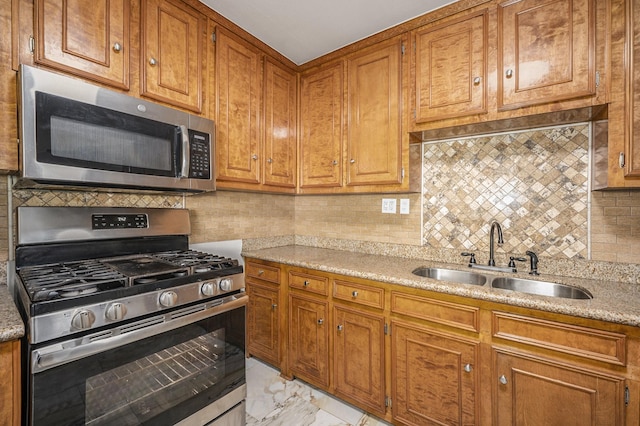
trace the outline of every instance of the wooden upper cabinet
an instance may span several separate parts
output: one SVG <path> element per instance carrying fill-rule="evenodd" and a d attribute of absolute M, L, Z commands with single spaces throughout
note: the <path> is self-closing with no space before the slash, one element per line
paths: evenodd
<path fill-rule="evenodd" d="M 348 126 L 346 167 L 347 167 L 347 185 L 374 185 L 397 184 L 402 183 L 402 82 L 403 42 L 401 38 L 395 38 L 389 41 L 380 43 L 373 48 L 361 51 L 347 59 L 347 96 Z"/>
<path fill-rule="evenodd" d="M 344 62 L 340 61 L 330 66 L 306 73 L 301 76 L 300 90 L 301 94 L 300 144 L 300 157 L 301 161 L 300 180 L 300 188 L 319 187 L 342 187 L 343 155 L 343 143 L 345 124 L 343 103 L 344 89 L 343 81 Z"/>
<path fill-rule="evenodd" d="M 429 26 L 415 31 L 415 53 L 414 57 L 415 67 L 415 121 L 419 123 L 474 114 L 486 113 L 487 76 L 487 11 L 484 10 L 433 26 Z"/>
<path fill-rule="evenodd" d="M 626 143 L 625 149 L 627 158 L 625 171 L 625 175 L 629 177 L 640 177 L 640 0 L 630 0 L 626 2 L 627 6 L 627 24 L 629 32 L 628 37 L 628 50 L 629 66 L 627 78 L 630 89 L 627 95 L 629 97 L 626 101 L 627 112 L 626 115 Z"/>
<path fill-rule="evenodd" d="M 265 63 L 264 90 L 264 109 L 265 113 L 263 162 L 264 172 L 263 183 L 267 185 L 292 188 L 296 187 L 297 122 L 297 75 L 293 72 L 280 67 L 268 59 Z"/>
<path fill-rule="evenodd" d="M 593 0 L 513 0 L 498 5 L 498 109 L 511 109 L 527 106 L 594 95 L 596 90 L 595 45 L 595 8 Z"/>
<path fill-rule="evenodd" d="M 260 116 L 262 100 L 262 56 L 259 50 L 219 27 L 216 33 L 216 96 L 217 100 L 216 121 L 217 177 L 218 181 L 231 181 L 258 184 L 260 183 L 259 151 L 260 147 Z"/>
<path fill-rule="evenodd" d="M 142 43 L 140 56 L 141 90 L 142 95 L 199 113 L 202 112 L 203 70 L 205 57 L 204 38 L 207 21 L 205 16 L 183 3 L 178 3 L 171 0 L 142 0 L 141 27 Z"/>
<path fill-rule="evenodd" d="M 129 28 L 130 6 L 127 0 L 95 0 L 89 2 L 85 0 L 35 0 L 35 15 L 36 47 L 34 60 L 37 63 L 88 79 L 123 89 L 129 89 L 129 61 L 130 51 Z"/>

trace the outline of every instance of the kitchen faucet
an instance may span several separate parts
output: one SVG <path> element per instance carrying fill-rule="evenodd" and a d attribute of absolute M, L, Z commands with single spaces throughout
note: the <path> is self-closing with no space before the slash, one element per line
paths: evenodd
<path fill-rule="evenodd" d="M 502 229 L 499 223 L 495 220 L 491 223 L 490 234 L 490 246 L 488 266 L 495 266 L 494 253 L 494 230 L 498 229 L 497 230 L 498 234 L 498 245 L 502 245 L 504 243 Z"/>
<path fill-rule="evenodd" d="M 471 268 L 504 272 L 517 272 L 515 261 L 525 261 L 525 258 L 511 256 L 507 267 L 499 267 L 495 266 L 495 235 L 496 231 L 498 236 L 497 244 L 501 246 L 504 242 L 502 229 L 500 224 L 495 220 L 491 222 L 490 234 L 489 260 L 487 265 L 478 265 L 475 259 L 475 253 L 464 252 L 460 255 L 470 257 L 469 266 Z"/>

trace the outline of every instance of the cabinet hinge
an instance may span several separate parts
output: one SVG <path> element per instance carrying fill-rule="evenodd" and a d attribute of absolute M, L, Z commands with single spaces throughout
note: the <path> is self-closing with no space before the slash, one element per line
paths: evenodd
<path fill-rule="evenodd" d="M 599 87 L 600 83 L 600 72 L 598 71 L 596 71 L 595 76 L 595 82 L 596 88 Z"/>
<path fill-rule="evenodd" d="M 625 156 L 624 152 L 620 152 L 619 155 L 619 166 L 620 168 L 624 168 L 625 164 Z"/>
<path fill-rule="evenodd" d="M 390 335 L 390 328 L 387 322 L 386 324 L 385 322 L 384 327 L 384 334 L 386 335 Z"/>
<path fill-rule="evenodd" d="M 211 37 L 212 42 L 215 43 L 216 41 L 216 32 L 214 32 L 216 31 L 212 32 Z"/>
<path fill-rule="evenodd" d="M 32 36 L 30 36 L 29 39 L 29 49 L 30 53 L 34 53 L 35 51 L 35 38 Z"/>
<path fill-rule="evenodd" d="M 391 397 L 387 396 L 385 396 L 385 407 L 392 408 L 392 401 Z"/>
<path fill-rule="evenodd" d="M 625 406 L 629 406 L 630 400 L 630 392 L 628 386 L 625 386 L 624 396 Z"/>

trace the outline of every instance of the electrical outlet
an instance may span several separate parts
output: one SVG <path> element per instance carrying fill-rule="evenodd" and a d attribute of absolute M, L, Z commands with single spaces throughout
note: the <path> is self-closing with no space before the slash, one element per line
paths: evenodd
<path fill-rule="evenodd" d="M 410 200 L 408 199 L 401 199 L 400 202 L 400 214 L 410 214 Z"/>
<path fill-rule="evenodd" d="M 397 200 L 395 199 L 382 199 L 382 213 L 396 214 L 396 204 Z"/>

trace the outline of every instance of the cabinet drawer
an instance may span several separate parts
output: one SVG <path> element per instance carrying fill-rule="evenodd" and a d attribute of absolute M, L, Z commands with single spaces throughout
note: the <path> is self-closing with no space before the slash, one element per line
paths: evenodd
<path fill-rule="evenodd" d="M 493 312 L 492 318 L 493 336 L 515 342 L 522 343 L 547 349 L 551 349 L 576 356 L 619 365 L 626 365 L 626 335 L 589 328 L 501 312 Z"/>
<path fill-rule="evenodd" d="M 280 270 L 279 268 L 252 262 L 246 262 L 246 272 L 247 276 L 274 283 L 278 284 L 280 281 Z"/>
<path fill-rule="evenodd" d="M 349 282 L 345 281 L 335 280 L 333 287 L 333 298 L 356 303 L 363 305 L 381 309 L 384 309 L 384 289 Z"/>
<path fill-rule="evenodd" d="M 312 275 L 293 271 L 289 271 L 289 286 L 292 288 L 302 289 L 306 291 L 323 295 L 328 295 L 328 278 L 325 277 Z"/>
<path fill-rule="evenodd" d="M 391 293 L 391 312 L 406 315 L 416 318 L 427 320 L 461 329 L 475 332 L 479 332 L 479 308 L 442 301 L 414 295 L 406 294 L 395 291 Z"/>

